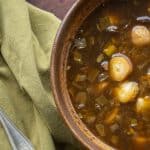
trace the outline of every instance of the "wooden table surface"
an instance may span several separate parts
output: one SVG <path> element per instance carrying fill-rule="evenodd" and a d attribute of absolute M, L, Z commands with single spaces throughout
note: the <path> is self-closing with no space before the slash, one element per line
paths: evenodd
<path fill-rule="evenodd" d="M 27 1 L 40 8 L 53 13 L 58 17 L 61 19 L 63 19 L 65 15 L 69 9 L 73 4 L 76 0 L 27 0 Z"/>

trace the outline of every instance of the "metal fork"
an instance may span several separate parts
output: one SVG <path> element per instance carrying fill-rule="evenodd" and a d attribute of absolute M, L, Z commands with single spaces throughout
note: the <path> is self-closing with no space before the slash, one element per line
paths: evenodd
<path fill-rule="evenodd" d="M 26 138 L 20 130 L 18 130 L 11 120 L 10 120 L 1 108 L 0 109 L 0 121 L 8 137 L 8 138 L 13 150 L 34 150 L 33 146 L 29 140 L 29 139 Z"/>

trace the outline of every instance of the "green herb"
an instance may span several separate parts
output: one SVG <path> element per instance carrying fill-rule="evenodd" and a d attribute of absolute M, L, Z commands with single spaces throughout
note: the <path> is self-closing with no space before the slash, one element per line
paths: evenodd
<path fill-rule="evenodd" d="M 103 137 L 106 136 L 105 131 L 104 125 L 102 124 L 96 124 L 96 129 L 99 135 Z"/>

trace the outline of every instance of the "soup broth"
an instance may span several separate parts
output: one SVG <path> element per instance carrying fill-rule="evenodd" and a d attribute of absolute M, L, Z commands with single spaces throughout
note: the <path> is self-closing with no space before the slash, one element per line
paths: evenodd
<path fill-rule="evenodd" d="M 116 0 L 114 1 L 108 1 L 97 8 L 83 23 L 77 33 L 71 48 L 70 50 L 67 67 L 67 80 L 68 90 L 76 111 L 81 119 L 93 133 L 96 136 L 108 144 L 120 150 L 150 150 L 150 0 Z"/>

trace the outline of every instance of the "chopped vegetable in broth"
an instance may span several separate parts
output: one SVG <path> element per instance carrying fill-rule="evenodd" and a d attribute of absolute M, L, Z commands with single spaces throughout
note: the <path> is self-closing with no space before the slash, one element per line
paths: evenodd
<path fill-rule="evenodd" d="M 108 1 L 101 6 L 98 7 L 83 23 L 78 31 L 69 54 L 67 70 L 67 81 L 69 93 L 76 111 L 81 119 L 93 133 L 96 136 L 101 140 L 113 147 L 122 150 L 150 150 L 150 0 L 117 0 L 115 1 Z"/>

